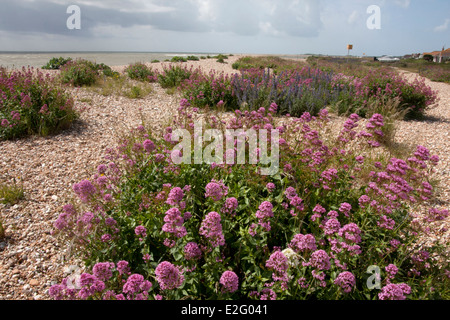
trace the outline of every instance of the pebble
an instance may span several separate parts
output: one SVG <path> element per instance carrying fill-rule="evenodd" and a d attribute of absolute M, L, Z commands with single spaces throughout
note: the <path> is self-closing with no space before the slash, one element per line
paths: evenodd
<path fill-rule="evenodd" d="M 29 281 L 29 285 L 32 286 L 37 286 L 39 285 L 39 281 L 35 279 L 33 279 Z"/>

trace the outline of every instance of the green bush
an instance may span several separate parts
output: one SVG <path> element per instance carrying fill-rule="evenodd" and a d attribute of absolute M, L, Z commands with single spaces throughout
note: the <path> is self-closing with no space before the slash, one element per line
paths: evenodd
<path fill-rule="evenodd" d="M 135 80 L 152 82 L 156 81 L 157 77 L 157 73 L 143 63 L 138 62 L 128 66 L 125 70 L 129 78 Z"/>
<path fill-rule="evenodd" d="M 99 64 L 96 64 L 95 67 L 99 72 L 101 71 L 104 76 L 111 77 L 116 77 L 120 75 L 120 73 L 116 71 L 113 71 L 110 66 L 106 65 L 103 63 Z"/>
<path fill-rule="evenodd" d="M 341 73 L 333 75 L 333 86 L 337 88 L 342 86 L 350 88 L 351 94 L 346 98 L 346 102 L 339 105 L 340 114 L 348 114 L 356 112 L 361 116 L 365 117 L 368 106 L 373 99 L 381 101 L 391 98 L 399 98 L 399 107 L 403 110 L 408 110 L 405 114 L 405 119 L 422 119 L 426 110 L 437 101 L 437 92 L 434 91 L 426 84 L 424 79 L 415 78 L 413 81 L 409 81 L 403 76 L 389 69 L 383 68 L 369 70 L 364 77 L 346 76 Z"/>
<path fill-rule="evenodd" d="M 228 58 L 228 56 L 221 54 L 214 56 L 213 58 L 220 60 L 227 60 Z"/>
<path fill-rule="evenodd" d="M 55 79 L 46 76 L 42 73 L 31 68 L 27 69 L 23 68 L 22 71 L 7 72 L 5 69 L 0 69 L 0 92 L 4 92 L 0 98 L 0 140 L 7 139 L 12 139 L 34 134 L 45 136 L 53 133 L 57 133 L 61 130 L 69 127 L 78 116 L 77 112 L 73 109 L 73 100 L 71 96 L 65 92 L 64 88 L 60 87 Z"/>
<path fill-rule="evenodd" d="M 41 68 L 44 69 L 53 70 L 57 70 L 59 69 L 68 62 L 73 60 L 71 59 L 73 58 L 66 58 L 60 57 L 58 58 L 54 57 L 50 59 L 50 60 L 46 65 Z"/>
<path fill-rule="evenodd" d="M 200 59 L 196 56 L 189 56 L 188 55 L 187 60 L 195 61 L 199 61 Z"/>
<path fill-rule="evenodd" d="M 163 72 L 158 75 L 158 83 L 164 88 L 173 88 L 177 87 L 193 75 L 200 72 L 199 69 L 193 70 L 192 65 L 190 68 L 170 65 L 169 67 L 164 66 Z"/>
<path fill-rule="evenodd" d="M 241 65 L 239 62 L 236 62 L 232 64 L 232 68 L 236 70 L 239 70 Z"/>
<path fill-rule="evenodd" d="M 63 83 L 70 84 L 77 87 L 86 86 L 90 86 L 96 83 L 98 79 L 98 68 L 96 64 L 90 61 L 81 59 L 77 59 L 77 60 L 69 62 L 62 66 L 60 76 Z"/>
<path fill-rule="evenodd" d="M 172 57 L 170 61 L 175 63 L 180 62 L 187 62 L 187 58 L 182 57 L 178 56 L 173 56 L 175 57 Z"/>
<path fill-rule="evenodd" d="M 132 86 L 130 90 L 129 97 L 133 99 L 137 99 L 142 97 L 142 92 L 140 87 L 136 86 Z"/>
<path fill-rule="evenodd" d="M 24 199 L 24 195 L 25 195 L 23 186 L 22 185 L 18 185 L 14 179 L 14 183 L 10 184 L 0 184 L 0 203 L 11 205 L 17 204 L 19 201 Z"/>
<path fill-rule="evenodd" d="M 218 74 L 214 71 L 211 71 L 208 75 L 198 71 L 193 77 L 183 82 L 180 88 L 183 93 L 183 97 L 186 98 L 193 107 L 200 107 L 202 108 L 207 107 L 214 108 L 219 104 L 227 110 L 233 110 L 237 105 L 237 97 L 233 94 L 232 79 L 223 73 Z"/>

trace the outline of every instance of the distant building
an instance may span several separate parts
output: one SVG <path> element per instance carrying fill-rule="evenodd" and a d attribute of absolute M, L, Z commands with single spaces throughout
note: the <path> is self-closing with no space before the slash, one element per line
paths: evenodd
<path fill-rule="evenodd" d="M 430 55 L 433 56 L 433 61 L 437 63 L 440 63 L 450 60 L 450 48 L 445 50 L 444 51 L 444 47 L 441 51 L 436 51 L 425 53 L 423 53 L 422 57 L 426 55 Z"/>
<path fill-rule="evenodd" d="M 385 55 L 385 56 L 380 57 L 379 56 L 378 61 L 385 62 L 399 61 L 399 59 L 397 58 Z"/>
<path fill-rule="evenodd" d="M 405 55 L 404 54 L 403 59 L 418 59 L 422 56 L 421 55 L 420 53 L 415 53 L 411 54 Z"/>

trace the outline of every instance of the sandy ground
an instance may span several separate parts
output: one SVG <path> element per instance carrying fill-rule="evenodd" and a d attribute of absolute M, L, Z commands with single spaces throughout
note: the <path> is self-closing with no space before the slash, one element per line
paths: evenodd
<path fill-rule="evenodd" d="M 103 162 L 104 151 L 108 148 L 116 145 L 116 134 L 125 128 L 135 127 L 141 123 L 140 108 L 144 117 L 156 125 L 166 125 L 179 102 L 179 97 L 167 94 L 158 84 L 153 84 L 154 92 L 144 99 L 134 100 L 118 96 L 105 97 L 85 89 L 72 89 L 78 107 L 86 108 L 78 122 L 68 131 L 49 138 L 33 137 L 17 141 L 0 141 L 0 182 L 10 181 L 14 178 L 24 183 L 26 199 L 13 206 L 0 205 L 0 215 L 6 230 L 7 238 L 0 241 L 0 300 L 50 299 L 47 293 L 50 286 L 71 273 L 70 266 L 82 266 L 81 262 L 72 259 L 68 254 L 68 247 L 59 243 L 50 233 L 53 228 L 53 223 L 62 211 L 62 207 L 73 197 L 72 186 L 81 180 L 90 177 L 96 167 Z M 433 89 L 439 91 L 440 102 L 438 106 L 428 112 L 429 120 L 421 122 L 400 122 L 396 140 L 400 142 L 423 145 L 429 148 L 433 154 L 438 154 L 441 160 L 437 169 L 441 184 L 439 198 L 443 207 L 449 207 L 450 191 L 450 169 L 449 165 L 450 153 L 450 85 L 438 83 L 428 82 Z M 235 72 L 230 65 L 240 57 L 234 56 L 228 59 L 226 64 L 221 64 L 213 60 L 190 61 L 187 65 L 200 66 L 205 72 L 213 69 L 230 73 Z M 448 238 L 448 220 L 438 226 L 438 231 L 434 236 Z M 151 65 L 155 68 L 161 68 L 163 63 Z M 120 71 L 123 67 L 118 66 L 113 68 Z"/>

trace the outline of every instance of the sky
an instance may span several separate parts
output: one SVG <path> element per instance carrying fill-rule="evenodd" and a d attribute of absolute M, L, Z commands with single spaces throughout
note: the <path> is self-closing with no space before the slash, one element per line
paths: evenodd
<path fill-rule="evenodd" d="M 357 56 L 401 55 L 439 50 L 450 47 L 450 0 L 276 0 L 122 0 L 0 0 L 0 51 L 111 51 L 144 52 L 192 52 L 274 54 L 306 54 L 347 55 L 347 44 L 353 44 L 350 54 Z M 66 9 L 72 5 L 78 6 L 79 12 Z M 378 11 L 367 11 L 370 6 L 377 6 Z"/>

